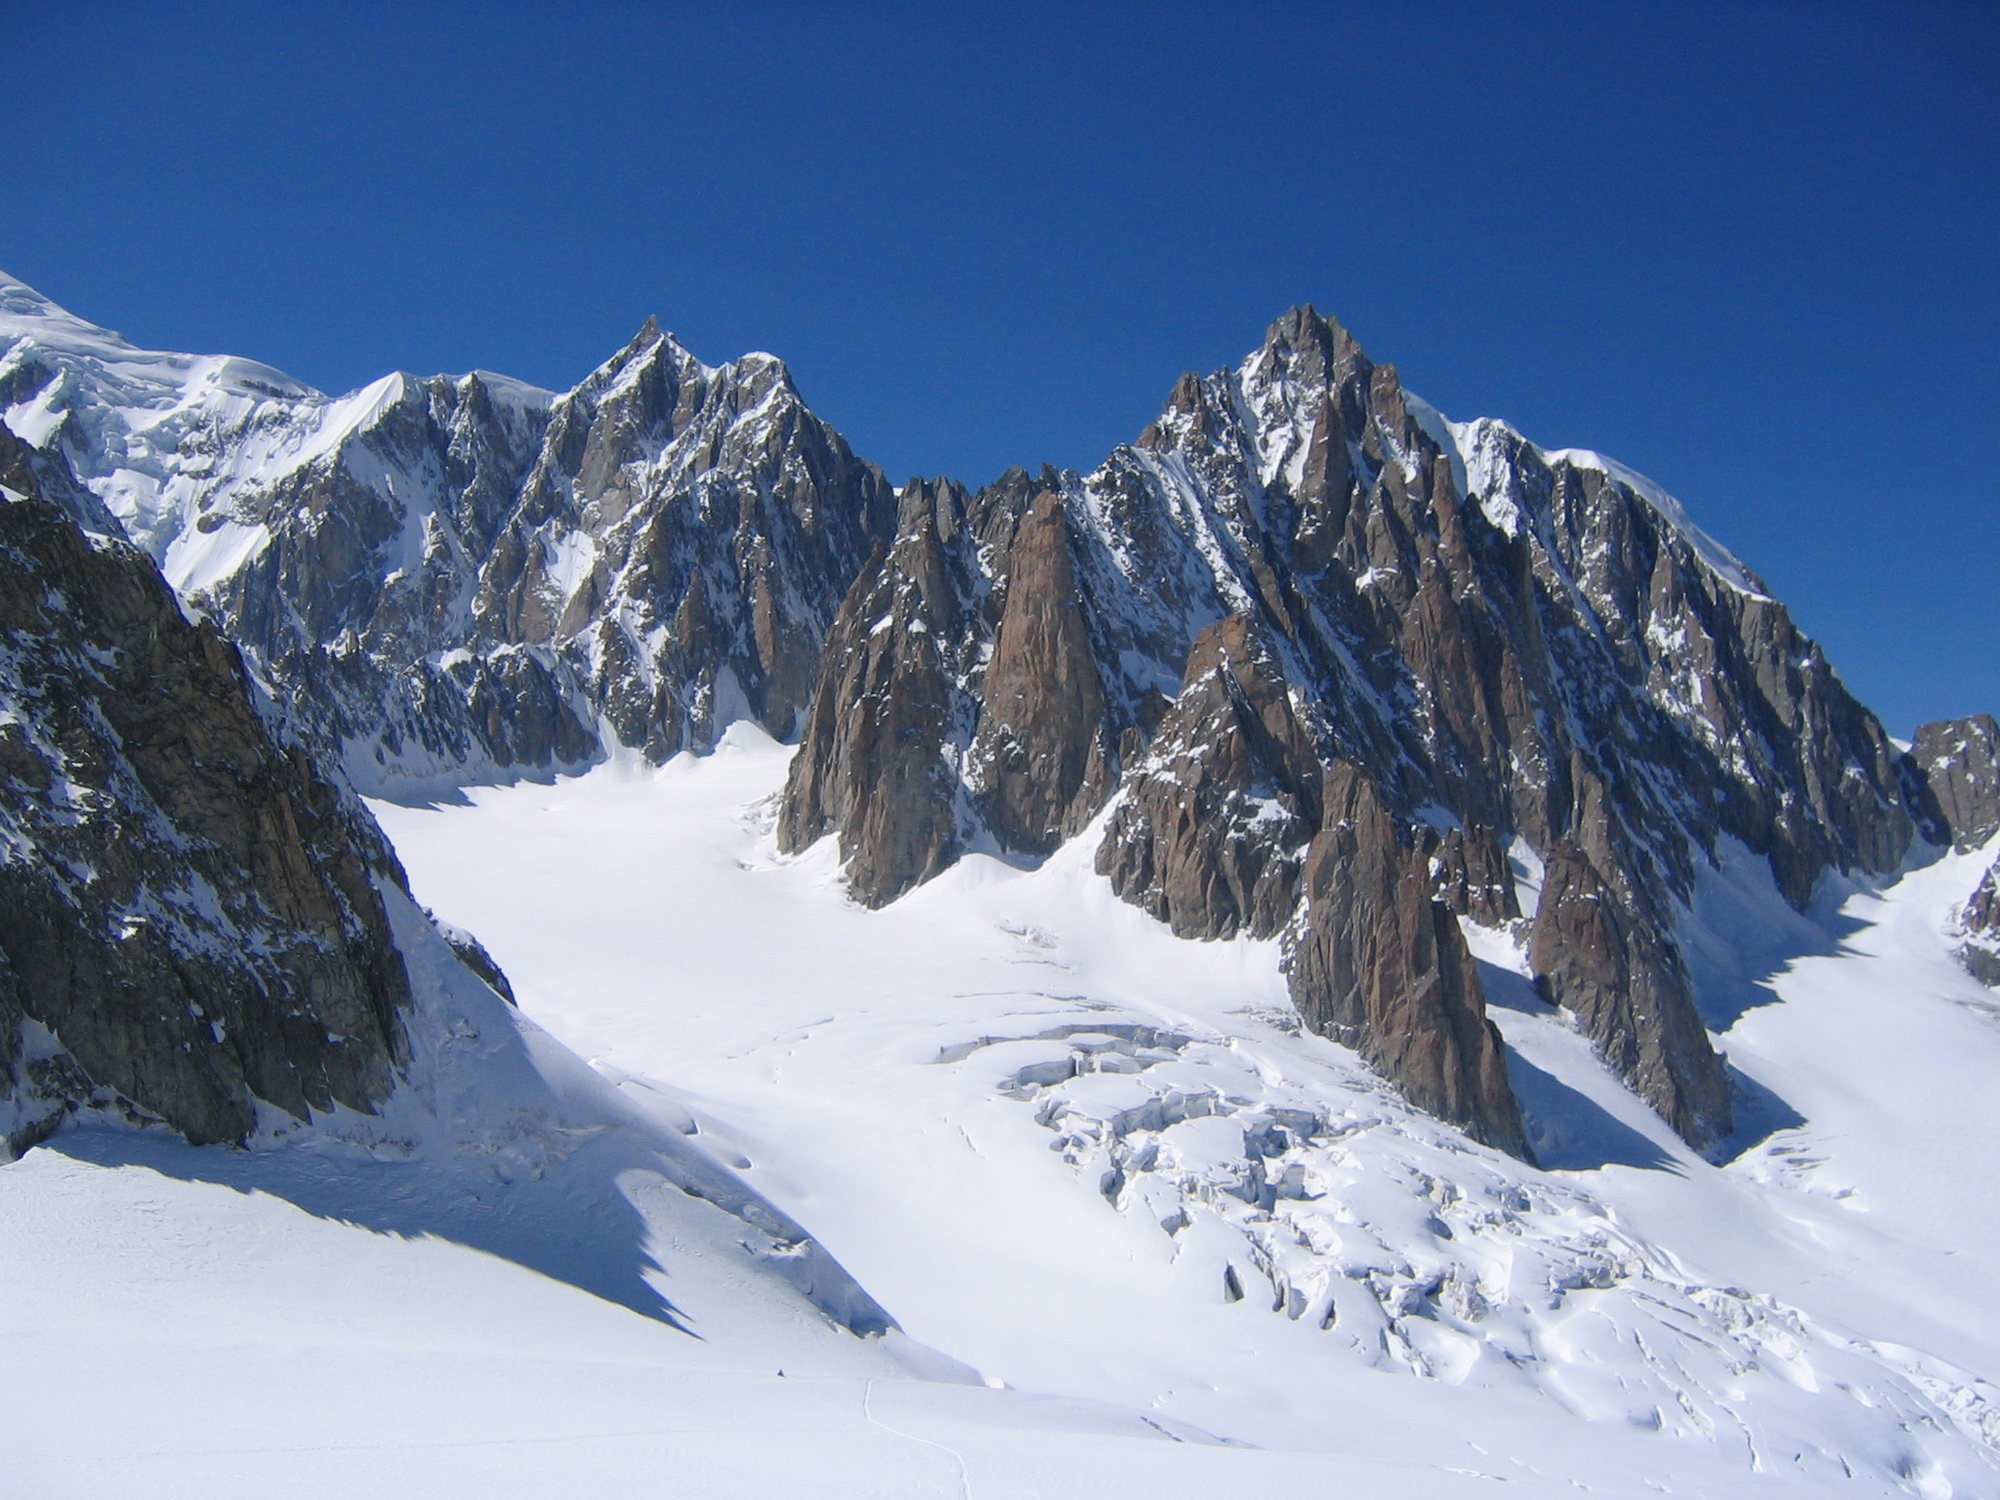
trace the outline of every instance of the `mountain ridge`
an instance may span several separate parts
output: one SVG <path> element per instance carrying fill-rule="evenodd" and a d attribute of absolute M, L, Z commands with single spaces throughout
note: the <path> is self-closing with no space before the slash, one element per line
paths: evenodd
<path fill-rule="evenodd" d="M 149 539 L 192 604 L 213 612 L 367 791 L 421 799 L 481 781 L 574 772 L 621 744 L 653 761 L 709 745 L 737 717 L 801 744 L 777 820 L 782 849 L 837 835 L 851 895 L 870 906 L 894 899 L 976 847 L 1037 860 L 1108 813 L 1097 864 L 1121 894 L 1193 938 L 1249 932 L 1286 943 L 1298 1008 L 1481 1139 L 1527 1150 L 1459 923 L 1515 930 L 1542 990 L 1686 1138 L 1712 1146 L 1732 1131 L 1729 1082 L 1704 1026 L 1678 938 L 1697 867 L 1734 839 L 1764 858 L 1785 900 L 1802 907 L 1823 874 L 1886 874 L 1921 837 L 1950 839 L 1941 762 L 1901 754 L 1760 581 L 1659 487 L 1595 452 L 1541 449 L 1496 420 L 1450 423 L 1310 306 L 1291 309 L 1237 368 L 1178 380 L 1159 418 L 1092 472 L 1014 470 L 975 493 L 947 479 L 890 486 L 804 405 L 782 362 L 760 353 L 708 367 L 649 319 L 623 350 L 560 396 L 488 377 L 390 377 L 334 401 L 241 362 L 145 354 L 6 282 L 0 296 L 14 340 L 0 363 L 9 423 L 70 454 L 129 533 Z M 1378 895 L 1357 905 L 1344 875 L 1380 866 Z M 36 317 L 61 331 L 55 358 L 37 358 Z M 109 398 L 135 388 L 150 402 L 138 418 Z M 134 385 L 125 365 L 184 377 Z M 116 466 L 120 441 L 154 472 Z"/>

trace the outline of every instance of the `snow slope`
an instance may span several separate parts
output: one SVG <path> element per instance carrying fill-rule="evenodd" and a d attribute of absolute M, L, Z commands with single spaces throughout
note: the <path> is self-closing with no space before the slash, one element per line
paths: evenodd
<path fill-rule="evenodd" d="M 399 1195 L 409 1182 L 346 1186 L 307 1207 L 297 1179 L 262 1177 L 268 1163 L 157 1143 L 76 1133 L 12 1166 L 4 1176 L 8 1401 L 0 1416 L 6 1493 L 48 1496 L 538 1496 L 593 1493 L 731 1497 L 779 1493 L 951 1495 L 971 1472 L 982 1494 L 1120 1494 L 1128 1477 L 1158 1493 L 1220 1471 L 1274 1474 L 1269 1457 L 1217 1448 L 1197 1434 L 1105 1407 L 915 1378 L 897 1349 L 811 1323 L 734 1271 L 725 1220 L 635 1192 L 660 1240 L 671 1294 L 700 1337 L 440 1235 L 370 1229 L 360 1199 Z M 1423 1493 L 1457 1497 L 1470 1487 L 1444 1483 Z M 1311 1478 L 1295 1465 L 1272 1477 Z"/>
<path fill-rule="evenodd" d="M 1176 1478 L 1206 1472 L 1184 1449 L 1227 1450 L 1207 1433 L 1100 1404 L 987 1389 L 969 1369 L 909 1341 L 800 1228 L 679 1129 L 637 1112 L 574 1057 L 469 977 L 409 901 L 386 891 L 423 1008 L 412 1020 L 413 1080 L 377 1117 L 345 1113 L 303 1125 L 273 1114 L 253 1151 L 190 1147 L 161 1132 L 71 1128 L 0 1173 L 0 1329 L 0 1492 L 62 1497 L 413 1494 L 480 1497 L 669 1489 L 676 1495 L 949 1493 L 975 1472 L 1005 1493 L 1121 1493 L 1132 1475 L 1169 1494 Z"/>
<path fill-rule="evenodd" d="M 767 827 L 788 752 L 740 725 L 714 757 L 475 793 L 465 808 L 377 808 L 427 901 L 484 936 L 532 1013 L 655 1120 L 688 1130 L 812 1233 L 920 1340 L 1011 1386 L 1168 1417 L 1348 1480 L 1397 1464 L 1399 1494 L 1458 1473 L 1514 1480 L 1528 1493 L 1762 1493 L 1973 1495 L 2000 1492 L 1992 1389 L 1974 1373 L 2000 1368 L 1990 1237 L 1996 1105 L 1975 1083 L 2000 1064 L 1992 1009 L 1944 955 L 1941 916 L 1972 864 L 1946 861 L 1798 920 L 1745 864 L 1714 873 L 1692 937 L 1705 955 L 1757 931 L 1765 964 L 1705 981 L 1758 1124 L 1720 1168 L 1691 1155 L 1514 976 L 1519 954 L 1486 934 L 1481 955 L 1547 1171 L 1524 1168 L 1412 1112 L 1343 1049 L 1297 1031 L 1270 943 L 1182 944 L 1088 873 L 1083 838 L 1032 872 L 979 856 L 881 913 L 844 902 L 830 846 L 778 860 Z"/>
<path fill-rule="evenodd" d="M 468 980 L 415 909 L 395 908 L 422 995 L 415 1083 L 380 1116 L 269 1124 L 257 1151 L 192 1149 L 155 1134 L 75 1129 L 0 1172 L 1 1488 L 49 1496 L 621 1493 L 1197 1497 L 1240 1486 L 1399 1496 L 1556 1495 L 1993 1495 L 1990 1389 L 1969 1372 L 1995 1368 L 1990 1075 L 2000 1046 L 1991 1003 L 1944 958 L 1940 920 L 1985 855 L 1938 861 L 1884 892 L 1831 892 L 1812 922 L 1779 920 L 1743 866 L 1717 872 L 1696 937 L 1764 932 L 1765 965 L 1707 979 L 1730 1050 L 1777 1130 L 1722 1169 L 1693 1157 L 1507 976 L 1517 956 L 1484 934 L 1489 978 L 1548 1172 L 1483 1151 L 1410 1110 L 1343 1051 L 1291 1025 L 1271 944 L 1184 944 L 1111 895 L 1070 850 L 1030 872 L 979 858 L 879 914 L 844 902 L 828 847 L 776 860 L 767 819 L 789 752 L 740 725 L 715 756 L 476 793 L 456 808 L 379 808 L 425 899 L 482 932 L 545 1033 Z"/>
<path fill-rule="evenodd" d="M 397 913 L 429 1005 L 418 1027 L 421 1083 L 377 1118 L 351 1116 L 271 1131 L 255 1152 L 188 1147 L 158 1133 L 71 1129 L 0 1173 L 0 1263 L 8 1268 L 0 1337 L 0 1491 L 53 1497 L 419 1494 L 441 1498 L 663 1493 L 692 1497 L 763 1495 L 1201 1496 L 1229 1484 L 1337 1487 L 1455 1500 L 1485 1492 L 1476 1475 L 1402 1457 L 1254 1451 L 1155 1414 L 998 1388 L 893 1330 L 857 1338 L 847 1325 L 880 1326 L 873 1303 L 683 1132 L 693 1122 L 666 1112 L 670 1128 L 632 1114 L 572 1056 L 459 979 L 407 903 Z"/>

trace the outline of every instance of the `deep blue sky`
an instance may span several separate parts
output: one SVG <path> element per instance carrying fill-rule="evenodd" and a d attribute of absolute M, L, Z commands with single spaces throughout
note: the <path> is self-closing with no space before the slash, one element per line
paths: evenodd
<path fill-rule="evenodd" d="M 1654 476 L 1772 583 L 1892 730 L 2000 703 L 2000 3 L 1278 5 L 1027 7 L 79 5 L 0 6 L 9 123 L 0 157 L 0 267 L 147 346 L 246 354 L 338 391 L 390 370 L 493 368 L 562 389 L 656 314 L 711 363 L 757 347 L 788 359 L 808 400 L 898 480 L 916 471 L 984 481 L 1011 463 L 1090 466 L 1150 420 L 1179 370 L 1233 363 L 1288 304 L 1313 301 L 1451 416 L 1501 415 L 1547 446 L 1594 446 Z"/>

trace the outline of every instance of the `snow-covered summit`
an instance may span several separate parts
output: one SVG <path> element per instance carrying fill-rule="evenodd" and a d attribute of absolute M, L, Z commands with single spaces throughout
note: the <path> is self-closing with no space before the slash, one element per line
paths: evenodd
<path fill-rule="evenodd" d="M 427 381 L 399 372 L 333 398 L 265 364 L 234 356 L 140 350 L 122 336 L 81 319 L 20 282 L 0 272 L 0 420 L 37 448 L 60 447 L 73 469 L 117 517 L 133 540 L 170 567 L 176 586 L 193 593 L 246 564 L 254 552 L 233 538 L 218 547 L 195 544 L 195 534 L 214 530 L 213 510 L 224 497 L 269 489 L 365 432 L 414 389 L 478 381 L 492 401 L 519 415 L 545 412 L 553 395 L 523 382 L 482 372 Z"/>
<path fill-rule="evenodd" d="M 1507 483 L 1507 453 L 1528 449 L 1553 470 L 1563 465 L 1599 472 L 1639 496 L 1694 550 L 1714 575 L 1741 593 L 1769 598 L 1768 590 L 1733 553 L 1696 525 L 1680 501 L 1655 482 L 1614 459 L 1587 449 L 1545 449 L 1531 443 L 1512 425 L 1494 418 L 1480 418 L 1465 422 L 1443 422 L 1468 482 L 1468 497 L 1479 501 L 1492 523 L 1512 534 L 1519 525 L 1519 514 Z"/>
<path fill-rule="evenodd" d="M 144 352 L 9 280 L 0 332 L 0 420 L 39 448 L 56 449 L 190 602 L 217 613 L 274 683 L 315 685 L 302 701 L 362 784 L 428 794 L 469 782 L 585 764 L 605 751 L 605 734 L 662 756 L 746 714 L 788 734 L 811 684 L 819 638 L 894 505 L 886 483 L 805 407 L 783 362 L 762 352 L 710 366 L 650 317 L 626 348 L 561 396 L 492 372 L 420 378 L 401 372 L 333 398 L 247 360 Z"/>

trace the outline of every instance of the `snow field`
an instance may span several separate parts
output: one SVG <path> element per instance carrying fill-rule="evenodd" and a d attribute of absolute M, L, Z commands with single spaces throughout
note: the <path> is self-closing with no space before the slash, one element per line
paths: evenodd
<path fill-rule="evenodd" d="M 773 856 L 768 822 L 788 751 L 740 725 L 716 755 L 651 769 L 618 763 L 555 785 L 474 791 L 471 808 L 379 808 L 425 900 L 485 938 L 531 1013 L 656 1118 L 686 1131 L 804 1225 L 920 1340 L 1010 1385 L 1161 1414 L 1272 1451 L 1494 1471 L 1559 1486 L 1663 1483 L 1688 1494 L 1777 1476 L 1841 1493 L 1978 1493 L 1995 1487 L 1987 1390 L 1965 1372 L 1994 1368 L 1985 1312 L 1960 1316 L 1988 1279 L 1974 1234 L 1995 1168 L 1975 1147 L 1940 1153 L 1942 1187 L 1903 1186 L 1892 1218 L 1773 1174 L 1822 1129 L 1862 1133 L 1897 1097 L 1889 1080 L 1941 1043 L 1971 1072 L 2000 1060 L 2000 1038 L 1955 970 L 1921 968 L 1950 871 L 1918 872 L 1864 917 L 1827 911 L 1768 942 L 1771 973 L 1735 978 L 1756 999 L 1722 1040 L 1779 1131 L 1723 1169 L 1694 1158 L 1527 989 L 1502 935 L 1480 935 L 1486 975 L 1551 1172 L 1523 1169 L 1412 1112 L 1340 1047 L 1297 1033 L 1269 943 L 1181 944 L 1090 875 L 1087 836 L 1031 872 L 978 856 L 881 913 L 845 904 L 830 841 L 791 861 Z M 1835 991 L 1867 997 L 1920 968 L 1938 990 L 1904 998 L 1920 1025 L 1812 1018 Z M 1880 952 L 1850 942 L 1829 986 L 1811 957 L 1774 961 L 1865 920 Z M 1919 1178 L 1895 1145 L 1828 1157 L 1853 1177 Z M 1907 1129 L 1921 1134 L 1988 1105 L 1975 1097 L 1916 1107 Z M 1715 877 L 1738 907 L 1760 893 L 1741 869 Z"/>

